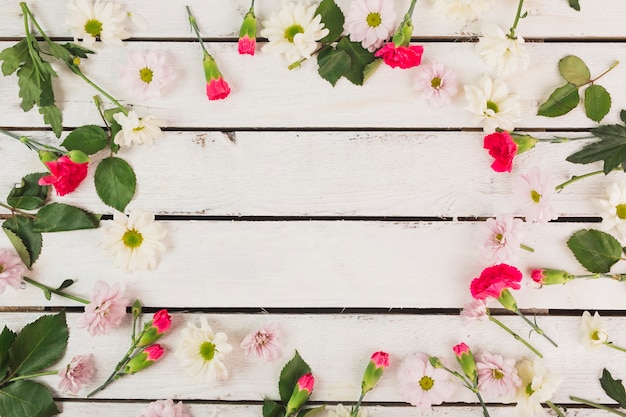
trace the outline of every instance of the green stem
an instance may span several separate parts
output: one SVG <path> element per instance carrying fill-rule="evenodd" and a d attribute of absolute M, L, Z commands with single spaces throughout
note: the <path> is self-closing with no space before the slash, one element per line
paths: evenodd
<path fill-rule="evenodd" d="M 490 417 L 487 407 L 478 389 L 476 387 L 475 390 L 473 390 L 477 397 L 483 410 L 484 417 Z"/>
<path fill-rule="evenodd" d="M 189 5 L 185 6 L 188 14 L 188 18 L 191 26 L 195 33 L 203 51 L 206 54 L 211 55 L 207 50 L 205 46 L 197 26 L 196 20 L 194 16 L 192 14 Z"/>
<path fill-rule="evenodd" d="M 117 106 L 124 115 L 128 115 L 128 110 L 117 100 L 97 85 L 86 76 L 79 70 L 73 72 L 81 78 L 87 83 Z"/>
<path fill-rule="evenodd" d="M 601 74 L 595 78 L 589 81 L 589 84 L 592 84 L 599 79 L 605 75 L 613 69 L 619 64 L 619 61 L 615 61 L 608 69 Z"/>
<path fill-rule="evenodd" d="M 539 334 L 541 335 L 549 341 L 553 346 L 558 347 L 558 346 L 551 338 L 547 336 L 543 330 L 536 324 L 531 321 L 520 311 L 516 309 L 514 312 L 520 317 Z"/>
<path fill-rule="evenodd" d="M 18 136 L 4 129 L 0 128 L 0 133 L 4 134 L 10 137 L 19 141 L 32 150 L 36 151 L 45 150 L 50 151 L 64 155 L 68 152 L 50 145 L 44 144 L 28 137 L 24 136 Z"/>
<path fill-rule="evenodd" d="M 34 373 L 36 374 L 23 375 L 9 379 L 7 383 L 13 382 L 21 380 L 31 379 L 33 378 L 45 376 L 56 375 L 58 374 L 58 371 L 46 371 L 48 372 Z"/>
<path fill-rule="evenodd" d="M 626 414 L 614 409 L 614 408 L 610 407 L 597 403 L 577 397 L 573 396 L 569 396 L 571 400 L 603 410 L 613 413 L 619 416 L 626 417 Z"/>
<path fill-rule="evenodd" d="M 350 415 L 350 417 L 357 417 L 360 409 L 361 404 L 366 394 L 366 392 L 362 392 L 357 402 L 353 408 L 352 409 Z"/>
<path fill-rule="evenodd" d="M 529 252 L 534 252 L 534 248 L 531 247 L 523 244 L 520 244 L 520 248 Z"/>
<path fill-rule="evenodd" d="M 408 11 L 406 15 L 409 16 L 409 19 L 412 15 L 416 4 L 416 0 L 412 0 L 411 4 Z"/>
<path fill-rule="evenodd" d="M 558 417 L 566 417 L 561 411 L 559 407 L 550 401 L 546 401 L 546 404 L 556 413 Z"/>
<path fill-rule="evenodd" d="M 23 280 L 34 286 L 39 288 L 43 290 L 44 292 L 47 291 L 72 300 L 85 304 L 89 304 L 90 301 L 79 297 L 68 294 L 62 291 L 48 286 L 40 283 L 28 277 L 24 276 Z"/>
<path fill-rule="evenodd" d="M 525 0 L 519 0 L 518 6 L 515 19 L 513 24 L 510 29 L 510 32 L 508 36 L 511 39 L 516 39 L 516 35 L 515 32 L 518 24 L 521 17 L 521 13 L 524 1 Z"/>
<path fill-rule="evenodd" d="M 494 317 L 492 315 L 488 314 L 489 319 L 500 327 L 516 339 L 522 343 L 528 348 L 541 358 L 543 358 L 543 356 L 538 350 L 522 337 L 516 333 L 508 327 Z"/>
<path fill-rule="evenodd" d="M 614 344 L 613 343 L 613 342 L 608 341 L 604 343 L 604 344 L 609 347 L 622 352 L 626 352 L 626 348 L 623 348 L 618 346 Z"/>
<path fill-rule="evenodd" d="M 563 143 L 572 141 L 590 139 L 596 138 L 598 137 L 594 135 L 590 135 L 588 136 L 584 136 L 572 138 L 562 137 L 554 137 L 550 139 L 546 138 L 536 138 L 538 142 L 559 143 Z"/>
<path fill-rule="evenodd" d="M 555 191 L 559 192 L 561 191 L 567 186 L 575 182 L 588 177 L 604 173 L 603 169 L 598 171 L 595 171 L 581 175 L 578 176 L 574 175 L 571 179 L 564 182 L 560 184 L 555 187 Z"/>
<path fill-rule="evenodd" d="M 19 209 L 10 206 L 10 205 L 0 202 L 0 207 L 2 207 L 10 211 L 14 214 L 18 214 L 25 217 L 35 220 L 36 216 L 29 213 L 27 213 Z"/>

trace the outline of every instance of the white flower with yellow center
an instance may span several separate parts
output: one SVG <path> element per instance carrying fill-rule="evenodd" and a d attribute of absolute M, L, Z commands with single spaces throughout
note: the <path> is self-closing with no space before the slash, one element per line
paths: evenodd
<path fill-rule="evenodd" d="M 393 2 L 386 0 L 354 0 L 350 5 L 348 12 L 345 19 L 344 28 L 349 34 L 351 42 L 361 42 L 363 47 L 372 52 L 381 47 L 386 39 L 395 31 L 396 14 Z"/>
<path fill-rule="evenodd" d="M 467 105 L 465 109 L 478 116 L 478 121 L 483 124 L 483 130 L 487 133 L 492 133 L 498 128 L 509 131 L 513 130 L 516 122 L 521 119 L 521 109 L 518 95 L 513 94 L 509 94 L 508 86 L 500 79 L 493 79 L 488 76 L 484 76 L 477 85 L 468 85 L 464 86 Z"/>
<path fill-rule="evenodd" d="M 267 38 L 269 42 L 264 46 L 263 51 L 276 55 L 284 55 L 287 62 L 291 64 L 303 59 L 308 59 L 318 46 L 317 41 L 330 33 L 321 22 L 321 15 L 314 14 L 318 5 L 305 2 L 284 2 L 281 10 L 271 15 L 268 20 L 263 21 L 263 28 L 260 32 L 260 35 Z"/>
<path fill-rule="evenodd" d="M 515 408 L 515 415 L 518 417 L 537 417 L 547 415 L 541 404 L 551 399 L 562 381 L 562 377 L 553 374 L 544 364 L 541 359 L 537 358 L 533 360 L 523 358 L 516 366 L 522 382 L 517 392 L 517 404 Z"/>
<path fill-rule="evenodd" d="M 446 16 L 449 20 L 458 21 L 463 20 L 467 21 L 479 18 L 488 11 L 495 4 L 495 0 L 434 0 L 433 6 L 434 10 Z"/>
<path fill-rule="evenodd" d="M 485 63 L 499 74 L 504 73 L 511 73 L 519 69 L 526 70 L 530 64 L 530 59 L 522 37 L 518 36 L 512 38 L 507 34 L 498 26 L 494 24 L 489 24 L 484 26 L 483 31 L 483 36 L 480 37 L 475 49 L 478 55 Z"/>
<path fill-rule="evenodd" d="M 226 355 L 232 351 L 232 347 L 227 341 L 227 335 L 222 332 L 214 333 L 211 327 L 203 316 L 199 326 L 192 323 L 188 323 L 187 327 L 181 330 L 182 334 L 175 355 L 178 359 L 180 365 L 188 376 L 195 378 L 203 375 L 206 382 L 210 385 L 217 380 L 227 379 L 228 375 L 228 371 L 222 361 L 224 360 Z"/>
<path fill-rule="evenodd" d="M 607 188 L 607 199 L 593 199 L 594 203 L 603 211 L 599 214 L 603 217 L 602 228 L 606 231 L 610 231 L 614 230 L 618 231 L 622 242 L 626 241 L 626 183 L 621 186 L 616 183 L 612 183 Z"/>
<path fill-rule="evenodd" d="M 118 3 L 102 2 L 98 0 L 94 3 L 90 0 L 73 0 L 68 3 L 69 15 L 66 20 L 75 41 L 82 40 L 85 46 L 89 48 L 93 47 L 94 43 L 99 40 L 108 45 L 122 45 L 121 39 L 129 39 L 130 35 L 125 29 L 124 25 L 128 17 L 128 15 Z"/>
<path fill-rule="evenodd" d="M 591 350 L 595 349 L 608 343 L 608 327 L 606 322 L 596 311 L 593 316 L 587 311 L 585 311 L 582 316 L 579 328 L 582 338 L 583 343 L 586 349 Z"/>
<path fill-rule="evenodd" d="M 128 217 L 119 212 L 115 212 L 112 221 L 107 221 L 103 228 L 104 238 L 103 247 L 107 255 L 115 257 L 115 265 L 126 271 L 152 269 L 156 268 L 158 255 L 165 250 L 165 245 L 160 241 L 166 236 L 167 232 L 159 223 L 155 221 L 154 214 L 146 211 L 137 210 L 130 213 Z"/>
<path fill-rule="evenodd" d="M 161 130 L 164 126 L 164 122 L 152 116 L 138 117 L 135 111 L 130 110 L 127 115 L 120 112 L 112 115 L 116 122 L 121 126 L 121 130 L 114 136 L 114 143 L 118 145 L 128 147 L 134 144 L 140 145 L 145 143 L 149 144 L 153 144 L 153 139 L 164 136 Z"/>

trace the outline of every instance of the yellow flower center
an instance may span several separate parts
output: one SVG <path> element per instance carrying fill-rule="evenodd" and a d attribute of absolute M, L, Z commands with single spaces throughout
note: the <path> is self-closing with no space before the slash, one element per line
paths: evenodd
<path fill-rule="evenodd" d="M 431 81 L 431 86 L 436 89 L 438 89 L 441 87 L 442 81 L 440 77 L 434 77 Z"/>
<path fill-rule="evenodd" d="M 101 35 L 102 29 L 102 23 L 99 21 L 95 19 L 89 19 L 85 24 L 84 28 L 85 32 L 93 36 L 93 37 L 97 37 Z"/>
<path fill-rule="evenodd" d="M 535 391 L 532 388 L 531 383 L 527 384 L 527 385 L 525 389 L 525 392 L 527 396 L 531 396 Z"/>
<path fill-rule="evenodd" d="M 294 38 L 297 34 L 302 33 L 304 33 L 304 29 L 301 25 L 297 24 L 294 24 L 286 29 L 285 32 L 284 36 L 290 43 L 294 43 Z"/>
<path fill-rule="evenodd" d="M 149 68 L 145 67 L 139 71 L 140 79 L 146 83 L 150 83 L 152 81 L 153 77 L 153 71 Z"/>
<path fill-rule="evenodd" d="M 143 125 L 139 125 L 139 126 L 132 128 L 133 132 L 137 132 L 142 130 L 146 127 Z"/>
<path fill-rule="evenodd" d="M 616 214 L 618 217 L 619 218 L 623 220 L 626 219 L 626 204 L 620 204 L 616 206 Z"/>
<path fill-rule="evenodd" d="M 141 233 L 134 229 L 126 231 L 122 237 L 122 240 L 125 246 L 129 248 L 134 249 L 140 247 L 143 241 L 143 237 Z"/>
<path fill-rule="evenodd" d="M 505 374 L 498 369 L 494 369 L 493 368 L 492 373 L 493 378 L 498 380 L 503 378 Z"/>
<path fill-rule="evenodd" d="M 5 266 L 4 264 L 0 264 L 0 273 L 4 272 L 5 270 Z"/>
<path fill-rule="evenodd" d="M 591 339 L 595 341 L 599 341 L 600 339 L 599 334 L 600 333 L 596 330 L 591 333 Z"/>
<path fill-rule="evenodd" d="M 216 349 L 216 345 L 210 342 L 206 341 L 201 344 L 199 348 L 199 352 L 202 358 L 206 361 L 210 361 L 214 358 Z"/>
<path fill-rule="evenodd" d="M 501 246 L 505 244 L 506 243 L 504 235 L 501 233 L 494 235 L 494 242 L 499 245 Z"/>
<path fill-rule="evenodd" d="M 382 20 L 380 15 L 381 14 L 372 12 L 367 15 L 367 16 L 366 20 L 369 27 L 377 27 L 381 24 Z"/>
<path fill-rule="evenodd" d="M 425 391 L 427 391 L 433 388 L 434 384 L 435 381 L 431 378 L 427 376 L 423 376 L 420 380 L 419 383 L 420 387 Z"/>
<path fill-rule="evenodd" d="M 494 102 L 490 100 L 488 100 L 486 104 L 488 109 L 489 109 L 495 112 L 493 113 L 498 113 L 499 111 L 498 105 Z"/>
<path fill-rule="evenodd" d="M 534 190 L 532 190 L 531 193 L 531 198 L 533 201 L 533 202 L 538 204 L 540 202 L 541 198 L 541 194 Z"/>

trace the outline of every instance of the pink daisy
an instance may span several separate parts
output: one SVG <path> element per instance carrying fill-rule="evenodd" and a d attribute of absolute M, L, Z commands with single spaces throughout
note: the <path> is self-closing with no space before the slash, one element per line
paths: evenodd
<path fill-rule="evenodd" d="M 522 382 L 518 374 L 514 359 L 505 359 L 500 355 L 487 352 L 480 352 L 475 356 L 478 375 L 478 386 L 480 391 L 486 395 L 495 398 L 510 399 L 516 394 L 516 390 L 521 386 Z"/>
<path fill-rule="evenodd" d="M 361 42 L 362 46 L 372 52 L 381 47 L 386 39 L 394 32 L 395 28 L 396 13 L 394 9 L 394 2 L 386 0 L 354 0 L 350 5 L 348 12 L 345 19 L 344 28 L 350 35 L 351 42 Z"/>
<path fill-rule="evenodd" d="M 515 218 L 509 214 L 502 214 L 492 218 L 488 218 L 485 222 L 486 227 L 483 233 L 485 237 L 483 245 L 483 251 L 487 262 L 491 264 L 502 263 L 514 260 L 520 247 L 524 231 L 524 223 L 521 219 Z"/>
<path fill-rule="evenodd" d="M 84 384 L 88 382 L 95 372 L 95 368 L 90 355 L 79 355 L 74 357 L 64 369 L 59 370 L 58 374 L 61 379 L 58 385 L 59 389 L 65 392 L 70 392 L 73 394 L 77 394 Z"/>
<path fill-rule="evenodd" d="M 90 303 L 86 305 L 84 314 L 78 319 L 77 324 L 80 328 L 88 327 L 88 331 L 91 336 L 104 334 L 108 333 L 111 328 L 119 326 L 126 313 L 127 299 L 123 297 L 121 286 L 117 283 L 110 287 L 106 282 L 101 281 L 97 281 L 90 295 Z"/>
<path fill-rule="evenodd" d="M 7 286 L 9 286 L 15 289 L 19 289 L 21 285 L 23 275 L 26 273 L 26 267 L 23 263 L 18 255 L 12 252 L 2 248 L 0 248 L 0 294 L 4 292 Z"/>
<path fill-rule="evenodd" d="M 161 400 L 155 401 L 147 405 L 142 411 L 139 417 L 189 417 L 189 414 L 186 413 L 183 408 L 183 403 L 179 401 L 176 405 L 170 398 L 166 400 Z"/>
<path fill-rule="evenodd" d="M 246 355 L 253 355 L 267 361 L 275 360 L 280 354 L 280 350 L 281 346 L 280 341 L 280 334 L 278 324 L 274 322 L 270 322 L 265 324 L 255 331 L 247 335 L 243 340 L 240 345 L 245 351 Z"/>
<path fill-rule="evenodd" d="M 556 212 L 550 203 L 555 191 L 555 186 L 547 175 L 542 172 L 538 167 L 534 167 L 526 173 L 522 174 L 515 180 L 513 188 L 513 194 L 518 203 L 523 206 L 523 210 L 527 221 L 541 223 L 546 223 L 551 220 L 558 218 Z"/>
<path fill-rule="evenodd" d="M 416 90 L 422 92 L 422 96 L 426 99 L 430 106 L 438 108 L 450 104 L 452 97 L 457 94 L 458 89 L 457 85 L 456 74 L 450 69 L 439 63 L 433 63 L 431 64 L 423 65 L 417 74 L 417 78 L 414 86 Z"/>
<path fill-rule="evenodd" d="M 425 411 L 433 405 L 440 404 L 448 398 L 454 390 L 454 386 L 449 380 L 449 375 L 447 371 L 443 369 L 436 369 L 430 363 L 427 355 L 420 352 L 407 357 L 400 365 L 397 376 L 400 393 L 405 401 Z"/>
<path fill-rule="evenodd" d="M 481 320 L 487 316 L 487 308 L 485 300 L 480 299 L 476 299 L 470 303 L 466 304 L 460 314 L 463 317 L 468 320 Z"/>
<path fill-rule="evenodd" d="M 127 52 L 129 64 L 123 68 L 120 79 L 123 86 L 130 90 L 137 100 L 142 100 L 160 96 L 161 89 L 175 79 L 176 75 L 172 67 L 167 64 L 164 53 L 158 50 L 148 51 L 150 52 L 132 51 Z"/>

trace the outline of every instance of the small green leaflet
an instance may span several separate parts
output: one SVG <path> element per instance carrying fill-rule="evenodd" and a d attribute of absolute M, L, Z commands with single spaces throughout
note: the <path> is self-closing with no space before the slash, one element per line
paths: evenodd
<path fill-rule="evenodd" d="M 592 85 L 585 89 L 584 100 L 584 105 L 587 117 L 593 121 L 600 122 L 608 113 L 611 107 L 611 99 L 610 95 L 605 88 L 599 85 Z"/>
<path fill-rule="evenodd" d="M 579 103 L 580 99 L 578 92 L 578 87 L 568 82 L 566 85 L 558 88 L 553 92 L 545 103 L 541 104 L 538 110 L 537 115 L 548 117 L 557 117 L 566 114 L 576 107 Z"/>
<path fill-rule="evenodd" d="M 578 56 L 570 55 L 561 59 L 558 64 L 559 71 L 562 77 L 569 83 L 573 84 L 578 87 L 582 86 L 590 82 L 591 77 L 589 68 L 587 66 Z"/>
<path fill-rule="evenodd" d="M 349 39 L 344 37 L 338 43 L 336 47 L 337 50 L 346 52 L 349 55 L 351 64 L 344 76 L 351 82 L 356 85 L 363 85 L 365 78 L 365 70 L 375 59 L 374 53 L 370 52 L 362 46 L 361 42 L 350 42 Z"/>
<path fill-rule="evenodd" d="M 350 69 L 351 61 L 350 57 L 346 52 L 334 49 L 330 46 L 327 46 L 319 52 L 317 60 L 319 68 L 318 71 L 321 77 L 327 80 L 334 86 L 339 79 Z"/>
<path fill-rule="evenodd" d="M 86 125 L 74 129 L 64 140 L 61 145 L 65 147 L 68 150 L 79 150 L 88 155 L 91 155 L 105 148 L 108 142 L 107 136 L 105 132 L 101 127 L 94 125 Z"/>
<path fill-rule="evenodd" d="M 575 9 L 576 11 L 580 11 L 580 7 L 579 0 L 569 0 L 569 4 L 571 8 Z"/>
<path fill-rule="evenodd" d="M 619 241 L 609 234 L 598 230 L 591 229 L 589 230 L 581 230 L 573 234 L 567 242 L 568 246 L 582 266 L 592 273 L 608 273 L 613 265 L 620 260 L 622 253 L 622 249 Z"/>
<path fill-rule="evenodd" d="M 12 207 L 25 210 L 34 210 L 44 205 L 47 199 L 49 191 L 49 186 L 46 185 L 42 186 L 38 184 L 38 180 L 44 176 L 49 175 L 46 171 L 45 173 L 34 173 L 24 176 L 21 181 L 20 186 L 15 186 L 9 193 L 7 199 L 7 203 Z"/>
<path fill-rule="evenodd" d="M 601 386 L 607 395 L 618 403 L 622 408 L 626 408 L 626 392 L 622 383 L 622 379 L 614 379 L 609 371 L 604 367 L 600 381 Z"/>
<path fill-rule="evenodd" d="M 3 62 L 1 67 L 3 75 L 7 76 L 15 72 L 20 66 L 24 62 L 28 59 L 28 46 L 26 38 L 24 38 L 15 45 L 11 47 L 4 49 L 0 54 L 0 58 Z"/>
<path fill-rule="evenodd" d="M 33 231 L 38 232 L 55 232 L 76 230 L 96 228 L 99 226 L 100 215 L 96 215 L 81 209 L 77 207 L 61 203 L 51 203 L 41 208 L 36 215 L 33 227 Z"/>
<path fill-rule="evenodd" d="M 315 15 L 321 15 L 321 22 L 324 23 L 325 28 L 329 30 L 329 34 L 319 40 L 320 43 L 330 43 L 335 41 L 343 34 L 345 18 L 341 10 L 333 0 L 322 0 L 316 10 Z"/>
<path fill-rule="evenodd" d="M 285 411 L 285 406 L 274 401 L 273 400 L 265 399 L 263 405 L 262 409 L 262 413 L 263 417 L 284 417 Z"/>
<path fill-rule="evenodd" d="M 0 333 L 0 380 L 4 379 L 7 373 L 8 369 L 8 360 L 9 358 L 8 353 L 17 335 L 17 334 L 12 331 L 5 325 L 3 329 L 2 333 Z"/>
<path fill-rule="evenodd" d="M 311 372 L 309 365 L 302 359 L 297 351 L 296 351 L 294 356 L 284 367 L 281 372 L 279 382 L 279 392 L 281 400 L 284 404 L 287 404 L 293 392 L 298 380 L 301 376 Z"/>
<path fill-rule="evenodd" d="M 94 175 L 95 185 L 97 193 L 101 200 L 106 204 L 116 209 L 122 213 L 134 195 L 136 187 L 136 178 L 133 170 L 128 163 L 122 159 L 115 157 L 109 157 L 102 160 L 98 166 Z"/>
<path fill-rule="evenodd" d="M 34 220 L 21 216 L 15 216 L 4 221 L 2 227 L 5 233 L 15 248 L 20 257 L 29 270 L 38 258 L 41 252 L 43 241 L 41 233 L 33 232 Z"/>
<path fill-rule="evenodd" d="M 573 163 L 586 164 L 604 160 L 603 172 L 607 174 L 626 162 L 626 127 L 622 125 L 603 125 L 591 130 L 592 134 L 600 138 L 600 140 L 584 146 L 581 150 L 567 157 L 566 160 Z"/>

